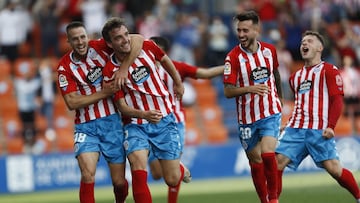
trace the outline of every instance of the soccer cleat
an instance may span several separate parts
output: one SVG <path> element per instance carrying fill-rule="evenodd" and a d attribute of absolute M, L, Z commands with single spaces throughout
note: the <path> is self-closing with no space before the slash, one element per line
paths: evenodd
<path fill-rule="evenodd" d="M 181 166 L 182 165 L 184 169 L 184 176 L 182 181 L 185 183 L 187 183 L 191 182 L 192 176 L 191 178 L 191 174 L 188 168 L 187 167 L 186 168 L 184 164 L 180 162 Z"/>

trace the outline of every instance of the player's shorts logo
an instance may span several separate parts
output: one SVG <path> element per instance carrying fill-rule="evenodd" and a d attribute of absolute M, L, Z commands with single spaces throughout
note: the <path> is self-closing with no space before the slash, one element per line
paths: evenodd
<path fill-rule="evenodd" d="M 136 68 L 135 69 L 131 74 L 132 80 L 137 84 L 143 83 L 150 75 L 150 68 L 145 66 L 141 66 Z"/>

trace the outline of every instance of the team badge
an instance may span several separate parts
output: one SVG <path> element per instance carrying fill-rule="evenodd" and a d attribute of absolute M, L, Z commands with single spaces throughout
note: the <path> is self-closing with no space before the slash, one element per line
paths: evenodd
<path fill-rule="evenodd" d="M 270 76 L 270 72 L 268 68 L 264 67 L 258 67 L 251 71 L 251 73 L 250 78 L 256 83 L 262 83 L 266 82 L 269 78 Z"/>
<path fill-rule="evenodd" d="M 58 78 L 59 83 L 59 87 L 62 88 L 67 86 L 68 84 L 68 82 L 66 76 L 62 74 L 60 74 Z"/>
<path fill-rule="evenodd" d="M 145 66 L 141 66 L 136 68 L 135 68 L 133 72 L 131 73 L 131 77 L 133 81 L 137 84 L 143 83 L 145 81 L 149 78 L 150 74 L 150 68 Z"/>
<path fill-rule="evenodd" d="M 262 51 L 264 52 L 263 53 L 264 57 L 269 58 L 271 57 L 271 53 L 270 50 L 266 49 Z"/>

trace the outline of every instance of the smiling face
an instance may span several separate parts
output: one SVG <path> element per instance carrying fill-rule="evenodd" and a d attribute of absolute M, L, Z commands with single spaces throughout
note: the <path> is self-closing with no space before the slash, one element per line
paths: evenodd
<path fill-rule="evenodd" d="M 310 66 L 319 63 L 321 60 L 321 55 L 323 48 L 323 46 L 319 39 L 314 35 L 305 35 L 301 41 L 300 52 L 303 59 L 306 63 L 306 64 Z"/>
<path fill-rule="evenodd" d="M 246 49 L 247 51 L 254 52 L 257 50 L 257 42 L 256 38 L 257 38 L 259 32 L 259 28 L 258 24 L 255 24 L 251 21 L 253 20 L 246 20 L 244 21 L 238 21 L 237 24 L 237 35 L 240 42 L 242 48 Z"/>
<path fill-rule="evenodd" d="M 87 53 L 88 49 L 88 42 L 89 40 L 86 31 L 84 27 L 75 27 L 69 30 L 68 30 L 67 34 L 68 42 L 74 51 L 75 55 L 78 59 L 85 57 Z"/>
<path fill-rule="evenodd" d="M 107 43 L 109 47 L 113 48 L 114 52 L 118 54 L 129 54 L 131 50 L 130 41 L 130 37 L 128 29 L 123 25 L 120 27 L 116 27 L 109 31 L 109 33 L 110 41 L 108 42 Z"/>

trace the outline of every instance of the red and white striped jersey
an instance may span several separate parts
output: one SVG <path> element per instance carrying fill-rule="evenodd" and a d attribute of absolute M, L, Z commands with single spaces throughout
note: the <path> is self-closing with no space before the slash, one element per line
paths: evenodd
<path fill-rule="evenodd" d="M 174 82 L 170 75 L 168 74 L 164 68 L 160 65 L 159 72 L 160 76 L 164 81 L 170 92 L 175 102 L 175 104 L 173 107 L 174 114 L 177 122 L 185 122 L 185 111 L 183 107 L 182 102 L 176 99 L 174 93 Z M 185 80 L 184 79 L 188 77 L 190 78 L 197 79 L 196 76 L 197 67 L 195 66 L 190 65 L 184 62 L 172 61 L 174 64 L 183 82 Z"/>
<path fill-rule="evenodd" d="M 270 88 L 270 93 L 264 96 L 256 94 L 246 94 L 235 97 L 238 116 L 238 122 L 241 124 L 249 124 L 277 113 L 281 113 L 281 103 L 277 91 L 273 71 L 278 68 L 278 62 L 276 50 L 274 46 L 270 44 L 262 42 L 258 42 L 259 46 L 258 50 L 254 53 L 251 53 L 241 48 L 241 45 L 235 47 L 229 52 L 225 60 L 224 78 L 223 79 L 224 84 L 231 84 L 237 87 L 246 87 L 262 83 L 268 85 Z"/>
<path fill-rule="evenodd" d="M 58 75 L 58 79 L 57 83 L 62 95 L 65 95 L 72 92 L 76 92 L 82 95 L 90 95 L 102 90 L 102 78 L 103 80 L 102 70 L 109 58 L 109 54 L 113 51 L 106 46 L 105 40 L 101 39 L 99 40 L 93 40 L 89 41 L 89 48 L 86 59 L 78 61 L 73 58 L 73 52 L 71 51 L 62 57 L 57 68 Z M 111 97 L 102 100 L 83 108 L 75 109 L 75 124 L 83 123 L 86 122 L 113 114 L 117 112 Z"/>
<path fill-rule="evenodd" d="M 331 108 L 339 108 L 335 106 L 329 107 L 330 96 L 341 94 L 343 96 L 343 82 L 337 67 L 331 64 L 324 62 L 323 62 L 311 67 L 304 67 L 292 74 L 289 79 L 290 85 L 295 94 L 295 104 L 293 113 L 288 122 L 287 126 L 294 128 L 319 129 L 324 129 L 328 126 L 329 110 Z"/>
<path fill-rule="evenodd" d="M 158 68 L 156 65 L 156 61 L 160 61 L 165 54 L 153 41 L 145 40 L 139 56 L 135 60 L 128 70 L 128 79 L 126 83 L 126 89 L 117 92 L 114 99 L 124 98 L 128 106 L 137 109 L 145 111 L 150 110 L 160 110 L 164 116 L 171 114 L 174 103 L 173 99 L 163 80 L 161 78 L 158 72 Z M 113 54 L 104 69 L 104 81 L 110 81 L 114 79 L 114 72 L 119 69 L 120 65 Z M 148 123 L 147 119 L 131 118 L 131 123 L 140 124 Z M 126 123 L 129 121 L 125 120 L 123 121 Z"/>
<path fill-rule="evenodd" d="M 328 125 L 329 112 L 330 108 L 337 108 L 335 107 L 330 107 L 329 104 L 331 96 L 340 94 L 343 95 L 343 82 L 337 67 L 331 64 L 324 62 L 323 62 L 311 67 L 304 67 L 291 75 L 289 81 L 290 81 L 290 85 L 295 94 L 295 104 L 293 113 L 289 120 L 287 126 L 294 128 L 321 129 L 325 129 Z"/>

